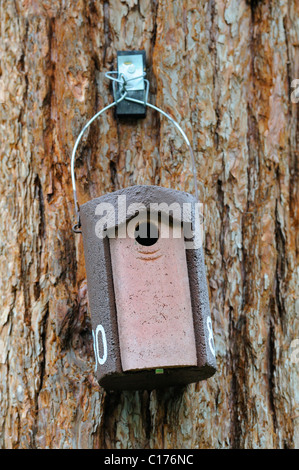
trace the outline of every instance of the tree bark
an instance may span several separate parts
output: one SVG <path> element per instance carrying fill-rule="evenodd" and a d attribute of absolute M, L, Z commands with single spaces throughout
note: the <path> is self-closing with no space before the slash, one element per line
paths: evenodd
<path fill-rule="evenodd" d="M 296 183 L 298 175 L 298 104 L 291 102 L 292 80 L 299 78 L 299 5 L 296 0 L 252 1 L 82 0 L 5 0 L 0 1 L 1 26 L 0 98 L 1 102 L 1 197 L 0 250 L 1 288 L 0 332 L 0 448 L 299 448 L 298 362 L 292 360 L 292 342 L 299 337 L 298 313 L 296 306 L 298 223 Z M 195 151 L 200 199 L 204 204 L 204 244 L 218 367 L 217 375 L 205 382 L 157 391 L 106 392 L 96 383 L 82 239 L 70 229 L 75 222 L 70 173 L 70 158 L 74 142 L 87 120 L 112 100 L 110 85 L 103 73 L 116 67 L 116 50 L 145 49 L 148 63 L 147 76 L 150 82 L 149 100 L 173 116 L 187 133 Z M 133 184 L 154 184 L 194 192 L 189 151 L 173 126 L 151 109 L 144 120 L 119 122 L 111 110 L 92 125 L 82 141 L 76 165 L 80 202 Z"/>

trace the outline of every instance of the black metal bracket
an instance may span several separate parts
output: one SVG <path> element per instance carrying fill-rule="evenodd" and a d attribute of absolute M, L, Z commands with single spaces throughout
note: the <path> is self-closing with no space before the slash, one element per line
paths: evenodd
<path fill-rule="evenodd" d="M 121 98 L 124 91 L 124 87 L 127 93 L 127 97 L 144 102 L 144 105 L 125 100 L 116 105 L 116 115 L 120 117 L 129 117 L 142 118 L 146 117 L 146 101 L 148 90 L 148 83 L 145 79 L 146 65 L 146 56 L 145 51 L 117 51 L 117 68 L 118 80 L 123 81 L 124 85 L 118 82 L 113 82 L 114 86 L 114 97 L 115 101 Z"/>

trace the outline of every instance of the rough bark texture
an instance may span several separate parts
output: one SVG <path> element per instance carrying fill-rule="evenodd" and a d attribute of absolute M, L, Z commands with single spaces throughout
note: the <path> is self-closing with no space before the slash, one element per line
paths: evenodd
<path fill-rule="evenodd" d="M 299 76 L 299 4 L 297 0 L 212 0 L 208 1 L 128 0 L 59 0 L 1 0 L 1 42 L 0 97 L 1 101 L 0 232 L 1 307 L 0 314 L 0 448 L 268 448 L 299 447 L 298 363 L 291 362 L 291 342 L 299 336 L 299 325 L 296 304 L 296 166 L 299 104 L 291 103 L 291 81 Z M 70 155 L 77 135 L 89 118 L 113 98 L 104 72 L 115 68 L 116 50 L 143 49 L 147 52 L 150 100 L 174 116 L 187 133 L 195 151 L 201 201 L 205 204 L 205 251 L 219 372 L 210 380 L 186 387 L 155 391 L 105 393 L 97 384 L 93 375 L 94 363 L 82 239 L 71 231 L 74 215 L 70 173 Z M 157 184 L 193 192 L 189 152 L 174 128 L 150 109 L 146 119 L 135 122 L 117 122 L 110 111 L 93 124 L 83 140 L 76 164 L 80 202 L 132 184 Z"/>

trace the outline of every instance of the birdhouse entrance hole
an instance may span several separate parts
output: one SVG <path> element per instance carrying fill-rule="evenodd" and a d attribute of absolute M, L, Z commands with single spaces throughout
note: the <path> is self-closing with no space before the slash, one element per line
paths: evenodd
<path fill-rule="evenodd" d="M 145 246 L 153 246 L 158 241 L 159 237 L 159 230 L 157 226 L 149 221 L 148 221 L 136 224 L 135 233 L 135 239 L 140 245 Z"/>

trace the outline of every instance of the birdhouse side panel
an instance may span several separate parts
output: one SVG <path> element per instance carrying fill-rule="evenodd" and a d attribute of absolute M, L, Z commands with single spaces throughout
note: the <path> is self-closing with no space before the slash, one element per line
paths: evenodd
<path fill-rule="evenodd" d="M 81 213 L 81 218 L 82 230 L 84 235 L 83 240 L 88 290 L 88 297 L 91 316 L 92 330 L 95 359 L 95 370 L 96 376 L 99 381 L 107 374 L 118 373 L 122 372 L 121 367 L 115 304 L 110 255 L 109 242 L 107 238 L 100 239 L 96 236 L 95 229 L 95 225 L 96 221 L 92 210 L 88 210 L 88 202 Z"/>
<path fill-rule="evenodd" d="M 216 370 L 216 354 L 212 328 L 212 324 L 209 301 L 209 296 L 204 259 L 203 247 L 193 250 L 186 250 L 190 286 L 194 323 L 196 342 L 198 361 L 198 367 L 203 368 L 203 373 L 208 377 L 214 374 Z"/>

